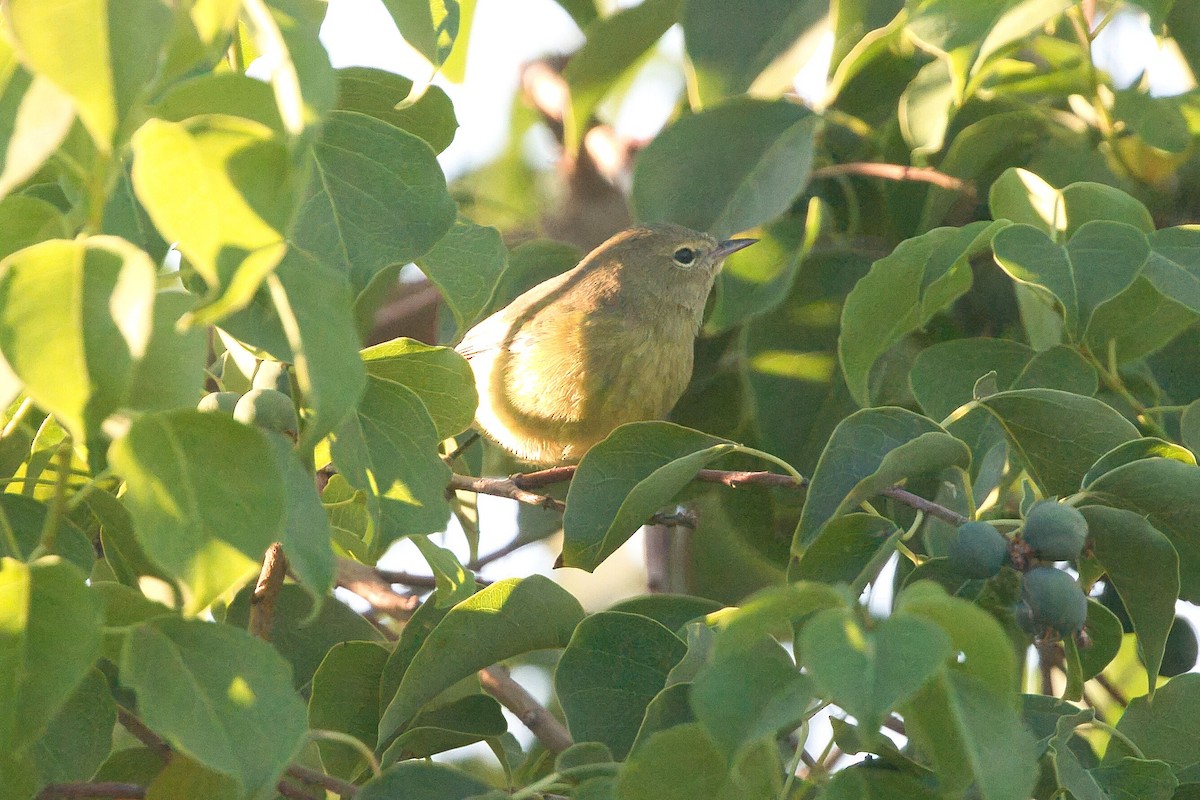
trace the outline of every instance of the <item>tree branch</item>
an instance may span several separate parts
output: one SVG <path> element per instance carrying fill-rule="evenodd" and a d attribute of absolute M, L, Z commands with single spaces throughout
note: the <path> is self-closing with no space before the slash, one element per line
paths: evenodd
<path fill-rule="evenodd" d="M 393 590 L 389 581 L 374 568 L 348 559 L 338 557 L 337 562 L 336 584 L 352 592 L 365 600 L 377 609 L 400 621 L 409 619 L 421 603 L 417 595 L 402 595 Z"/>
<path fill-rule="evenodd" d="M 812 170 L 811 179 L 818 179 L 848 175 L 858 175 L 896 181 L 926 182 L 948 190 L 960 192 L 974 198 L 977 192 L 971 183 L 927 167 L 915 167 L 904 165 L 873 162 L 854 162 L 830 165 Z"/>
<path fill-rule="evenodd" d="M 479 478 L 454 474 L 451 478 L 450 489 L 510 498 L 519 502 L 561 512 L 565 511 L 565 504 L 555 498 L 530 492 L 520 486 L 512 478 Z"/>
<path fill-rule="evenodd" d="M 494 665 L 478 672 L 482 687 L 520 720 L 551 753 L 559 754 L 572 745 L 573 741 L 568 731 L 557 719 L 522 687 L 512 679 L 507 668 L 500 665 Z"/>
<path fill-rule="evenodd" d="M 250 600 L 248 630 L 252 635 L 269 642 L 274 619 L 276 600 L 285 580 L 288 563 L 280 542 L 275 542 L 266 550 L 260 575 Z"/>

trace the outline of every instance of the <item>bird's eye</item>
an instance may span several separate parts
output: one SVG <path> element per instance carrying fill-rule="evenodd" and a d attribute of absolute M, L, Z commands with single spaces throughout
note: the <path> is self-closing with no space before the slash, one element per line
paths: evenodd
<path fill-rule="evenodd" d="M 691 248 L 684 247 L 676 250 L 673 255 L 674 261 L 681 265 L 689 265 L 695 260 L 696 254 Z"/>

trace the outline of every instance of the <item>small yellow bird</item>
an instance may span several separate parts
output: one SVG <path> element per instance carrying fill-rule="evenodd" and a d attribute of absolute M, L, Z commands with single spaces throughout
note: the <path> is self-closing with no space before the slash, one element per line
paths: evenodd
<path fill-rule="evenodd" d="M 694 340 L 700 328 L 705 302 L 724 258 L 754 243 L 755 239 L 718 240 L 706 234 L 673 224 L 652 224 L 621 231 L 591 252 L 574 269 L 539 284 L 469 330 L 456 349 L 470 362 L 480 396 L 475 422 L 485 435 L 521 459 L 545 465 L 576 462 L 588 449 L 623 423 L 661 418 L 675 405 L 692 377 Z"/>

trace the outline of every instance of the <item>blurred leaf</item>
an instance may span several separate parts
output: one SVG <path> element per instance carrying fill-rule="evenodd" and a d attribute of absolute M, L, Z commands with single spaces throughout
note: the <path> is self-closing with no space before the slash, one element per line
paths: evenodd
<path fill-rule="evenodd" d="M 635 614 L 650 618 L 673 632 L 678 632 L 685 624 L 721 609 L 723 605 L 707 598 L 683 595 L 661 594 L 647 594 L 628 598 L 612 605 L 607 611 Z"/>
<path fill-rule="evenodd" d="M 925 158 L 942 150 L 951 116 L 957 110 L 956 89 L 949 66 L 945 60 L 934 60 L 922 67 L 901 95 L 898 117 L 904 139 L 917 158 Z"/>
<path fill-rule="evenodd" d="M 1115 91 L 1115 100 L 1112 111 L 1114 117 L 1125 124 L 1126 129 L 1151 146 L 1170 153 L 1180 153 L 1186 150 L 1193 140 L 1187 122 L 1175 98 L 1152 96 L 1136 88 Z"/>
<path fill-rule="evenodd" d="M 136 362 L 145 354 L 150 336 L 155 289 L 155 270 L 145 253 L 119 238 L 102 236 L 70 241 L 52 239 L 17 252 L 0 264 L 0 352 L 33 398 L 62 422 L 78 443 L 89 445 L 89 459 L 102 458 L 101 422 L 125 401 Z"/>
<path fill-rule="evenodd" d="M 1155 760 L 1145 760 L 1129 757 L 1125 757 L 1110 764 L 1091 769 L 1091 773 L 1096 782 L 1108 797 L 1125 800 L 1172 800 L 1179 782 L 1172 773 L 1170 765 L 1163 761 Z"/>
<path fill-rule="evenodd" d="M 87 588 L 83 572 L 53 556 L 28 564 L 9 558 L 0 559 L 0 648 L 0 753 L 18 758 L 43 734 L 89 675 L 101 644 L 102 609 Z"/>
<path fill-rule="evenodd" d="M 1197 320 L 1197 310 L 1179 302 L 1181 295 L 1168 295 L 1156 287 L 1156 279 L 1161 275 L 1152 264 L 1159 257 L 1152 251 L 1139 276 L 1127 289 L 1096 307 L 1084 338 L 1086 345 L 1095 353 L 1115 353 L 1118 364 L 1126 363 L 1161 348 Z M 1189 302 L 1195 303 L 1200 297 L 1190 292 Z"/>
<path fill-rule="evenodd" d="M 5 516 L 18 552 L 14 553 L 7 552 L 9 548 L 5 547 L 5 554 L 27 562 L 39 547 L 49 510 L 49 505 L 31 497 L 10 493 L 2 493 L 0 497 L 0 510 Z M 96 550 L 89 536 L 68 517 L 60 521 L 56 534 L 54 554 L 76 567 L 86 574 L 92 570 L 96 557 Z"/>
<path fill-rule="evenodd" d="M 311 592 L 313 598 L 324 599 L 334 584 L 335 562 L 331 541 L 332 534 L 329 519 L 321 502 L 312 473 L 301 463 L 301 456 L 286 438 L 273 436 L 268 438 L 284 488 L 284 516 L 281 539 L 288 564 L 289 574 Z"/>
<path fill-rule="evenodd" d="M 583 617 L 583 611 L 574 597 L 545 577 L 535 575 L 524 579 L 508 579 L 495 583 L 453 607 L 430 633 L 404 672 L 399 688 L 382 715 L 379 727 L 379 747 L 385 747 L 408 726 L 423 707 L 445 689 L 479 670 L 508 658 L 536 650 L 566 646 L 575 627 Z"/>
<path fill-rule="evenodd" d="M 832 518 L 854 511 L 861 503 L 905 478 L 932 472 L 954 465 L 965 468 L 970 463 L 970 453 L 962 442 L 951 436 L 931 420 L 901 408 L 862 409 L 845 418 L 834 431 L 811 478 L 800 520 L 792 546 L 793 555 L 800 555 Z"/>
<path fill-rule="evenodd" d="M 194 620 L 159 618 L 135 628 L 128 636 L 121 658 L 121 682 L 137 693 L 139 714 L 146 724 L 178 750 L 202 764 L 233 778 L 243 792 L 257 795 L 274 786 L 289 762 L 299 751 L 307 732 L 304 704 L 292 689 L 288 666 L 269 644 L 231 626 Z"/>
<path fill-rule="evenodd" d="M 635 166 L 631 202 L 637 219 L 645 221 L 670 221 L 725 237 L 765 223 L 785 212 L 808 183 L 819 118 L 803 106 L 789 102 L 739 98 L 679 119 L 663 131 L 639 155 Z"/>
<path fill-rule="evenodd" d="M 389 746 L 382 759 L 385 765 L 398 760 L 427 757 L 482 741 L 494 742 L 507 731 L 507 722 L 498 702 L 486 694 L 469 694 L 444 705 L 435 707 L 420 713 L 409 727 Z"/>
<path fill-rule="evenodd" d="M 755 232 L 759 242 L 752 247 L 734 254 L 725 261 L 719 274 L 714 307 L 705 322 L 705 332 L 716 333 L 742 323 L 749 317 L 766 312 L 780 305 L 786 298 L 795 277 L 816 239 L 821 219 L 819 208 L 811 205 L 808 218 L 788 217 Z"/>
<path fill-rule="evenodd" d="M 75 109 L 71 98 L 44 75 L 30 73 L 20 66 L 11 45 L 6 41 L 0 43 L 0 152 L 5 154 L 4 164 L 0 169 L 0 197 L 4 197 L 31 177 L 55 151 L 67 135 L 75 118 Z"/>
<path fill-rule="evenodd" d="M 331 112 L 322 129 L 321 137 L 313 146 L 314 176 L 292 229 L 294 242 L 324 264 L 345 272 L 355 295 L 361 293 L 375 275 L 388 266 L 406 264 L 429 252 L 455 222 L 455 205 L 445 189 L 445 180 L 431 147 L 421 138 L 365 114 L 341 110 Z"/>
<path fill-rule="evenodd" d="M 141 127 L 133 139 L 133 184 L 138 198 L 165 239 L 177 243 L 180 250 L 208 285 L 207 307 L 197 312 L 200 319 L 211 322 L 246 305 L 264 278 L 273 270 L 285 253 L 284 234 L 295 203 L 294 179 L 286 146 L 275 132 L 258 122 L 222 115 L 205 115 L 177 123 L 154 118 Z M 180 186 L 204 187 L 204 191 L 180 192 Z"/>
<path fill-rule="evenodd" d="M 974 782 L 984 800 L 1028 800 L 1038 775 L 1034 740 L 1010 701 L 1014 688 L 985 685 L 972 676 L 947 671 L 933 681 L 902 709 L 909 738 L 930 759 L 939 779 L 939 788 L 945 792 L 959 792 Z"/>
<path fill-rule="evenodd" d="M 91 0 L 81 3 L 70 0 L 15 0 L 7 5 L 7 16 L 20 58 L 31 71 L 44 77 L 71 96 L 82 121 L 101 153 L 108 154 L 128 132 L 121 127 L 136 116 L 133 112 L 153 78 L 161 54 L 173 28 L 171 8 L 161 0 Z M 45 120 L 60 120 L 59 114 L 51 112 Z"/>
<path fill-rule="evenodd" d="M 435 601 L 442 605 L 453 605 L 470 597 L 476 591 L 476 583 L 474 573 L 464 568 L 452 551 L 434 544 L 425 534 L 413 534 L 409 538 L 420 552 L 436 579 L 437 595 Z"/>
<path fill-rule="evenodd" d="M 274 103 L 272 87 L 264 82 L 240 73 L 206 73 L 172 85 L 153 106 L 155 116 L 163 120 L 180 123 L 199 115 L 218 114 L 239 117 L 259 123 L 282 134 L 285 130 L 278 108 Z"/>
<path fill-rule="evenodd" d="M 1043 232 L 1030 225 L 1015 224 L 996 234 L 993 243 L 996 262 L 1015 280 L 1050 294 L 1063 308 L 1068 331 L 1074 339 L 1082 337 L 1097 306 L 1117 296 L 1133 282 L 1149 255 L 1149 247 L 1144 235 L 1131 225 L 1100 220 L 1086 223 L 1079 227 L 1065 247 L 1056 244 Z"/>
<path fill-rule="evenodd" d="M 1083 477 L 1095 461 L 1114 447 L 1138 437 L 1138 430 L 1114 409 L 1097 399 L 1052 389 L 1021 389 L 996 394 L 981 400 L 980 404 L 998 420 L 1032 478 L 1047 496 L 1069 495 L 1077 490 Z"/>
<path fill-rule="evenodd" d="M 765 800 L 774 796 L 770 782 L 765 786 L 755 781 L 739 781 L 737 773 L 730 771 L 723 755 L 699 722 L 670 727 L 653 735 L 631 756 L 618 776 L 615 797 L 619 800 L 681 800 L 685 798 L 702 797 L 718 800 Z"/>
<path fill-rule="evenodd" d="M 191 759 L 181 755 L 174 755 L 171 759 L 153 779 L 146 788 L 145 800 L 205 800 L 212 797 L 226 797 L 239 795 L 238 782 L 226 774 L 210 769 Z"/>
<path fill-rule="evenodd" d="M 1086 682 L 1102 672 L 1117 656 L 1123 639 L 1123 629 L 1121 623 L 1112 612 L 1095 599 L 1089 598 L 1087 617 L 1085 626 L 1090 642 L 1087 647 L 1077 648 L 1080 676 L 1081 681 Z"/>
<path fill-rule="evenodd" d="M 1200 229 L 1180 226 L 1155 231 L 1148 236 L 1151 250 L 1142 273 L 1165 297 L 1183 305 L 1193 312 L 1200 312 Z"/>
<path fill-rule="evenodd" d="M 152 330 L 143 356 L 134 367 L 126 405 L 136 410 L 155 411 L 194 407 L 197 400 L 203 393 L 203 369 L 208 350 L 208 342 L 204 329 L 195 326 L 181 327 L 180 321 L 194 306 L 195 299 L 186 293 L 171 290 L 157 292 L 154 303 Z"/>
<path fill-rule="evenodd" d="M 108 682 L 100 671 L 94 668 L 88 672 L 31 749 L 41 780 L 48 783 L 84 782 L 91 778 L 113 749 L 113 729 L 116 722 L 116 708 Z"/>
<path fill-rule="evenodd" d="M 734 449 L 732 443 L 666 422 L 641 422 L 623 425 L 586 453 L 570 485 L 563 522 L 564 538 L 562 559 L 564 566 L 593 570 L 619 547 L 653 514 L 665 505 L 709 463 Z"/>
<path fill-rule="evenodd" d="M 449 55 L 459 33 L 460 19 L 460 3 L 456 0 L 383 0 L 382 4 L 392 18 L 405 41 L 435 67 L 440 67 Z"/>
<path fill-rule="evenodd" d="M 555 692 L 562 706 L 571 734 L 576 741 L 605 743 L 617 760 L 623 760 L 629 753 L 648 705 L 664 687 L 669 672 L 684 655 L 686 648 L 681 640 L 658 622 L 633 614 L 608 611 L 587 616 L 577 627 L 559 661 L 554 674 Z"/>
<path fill-rule="evenodd" d="M 1159 689 L 1152 703 L 1149 695 L 1132 699 L 1117 724 L 1117 730 L 1124 734 L 1140 749 L 1145 758 L 1167 762 L 1182 783 L 1195 782 L 1196 767 L 1200 762 L 1200 719 L 1193 712 L 1200 699 L 1200 674 L 1190 673 L 1175 677 Z M 1122 758 L 1133 754 L 1114 737 L 1104 754 L 1100 766 L 1107 767 L 1119 763 Z"/>
<path fill-rule="evenodd" d="M 444 493 L 452 472 L 438 455 L 439 436 L 419 396 L 407 388 L 390 380 L 369 376 L 366 389 L 357 409 L 332 435 L 331 455 L 338 470 L 352 486 L 367 493 L 367 506 L 376 525 L 375 540 L 368 543 L 375 553 L 381 554 L 391 542 L 406 535 L 441 531 L 451 513 Z"/>
<path fill-rule="evenodd" d="M 388 651 L 382 644 L 362 641 L 345 641 L 331 647 L 313 676 L 311 694 L 308 706 L 308 726 L 313 729 L 333 730 L 353 736 L 370 749 L 374 749 L 379 717 L 379 676 L 389 655 Z M 318 740 L 322 764 L 329 774 L 349 781 L 367 767 L 366 760 L 358 750 L 338 741 Z"/>
<path fill-rule="evenodd" d="M 950 639 L 938 626 L 922 618 L 905 614 L 897 614 L 880 621 L 870 630 L 865 629 L 850 610 L 830 609 L 821 612 L 804 625 L 799 637 L 799 651 L 801 659 L 819 688 L 833 701 L 857 718 L 866 730 L 878 730 L 888 712 L 905 702 L 934 676 L 947 658 L 952 656 Z"/>
<path fill-rule="evenodd" d="M 834 773 L 828 786 L 821 796 L 824 800 L 885 800 L 902 797 L 906 800 L 935 800 L 938 796 L 933 790 L 923 785 L 917 778 L 889 769 L 852 766 Z"/>
<path fill-rule="evenodd" d="M 812 678 L 801 674 L 784 649 L 772 639 L 764 638 L 748 648 L 725 651 L 722 656 L 704 665 L 696 675 L 689 696 L 691 709 L 729 760 L 733 760 L 742 748 L 764 738 L 771 740 L 799 725 L 808 713 L 813 694 Z"/>
<path fill-rule="evenodd" d="M 357 800 L 463 800 L 486 793 L 490 787 L 484 783 L 462 771 L 446 765 L 431 762 L 410 761 L 387 768 L 381 775 L 363 784 L 355 796 Z"/>
<path fill-rule="evenodd" d="M 1142 515 L 1132 511 L 1101 506 L 1088 506 L 1081 509 L 1088 522 L 1088 531 L 1097 559 L 1120 596 L 1138 637 L 1139 648 L 1146 667 L 1149 695 L 1153 697 L 1167 637 L 1175 617 L 1175 602 L 1179 594 L 1180 559 L 1170 541 Z"/>
<path fill-rule="evenodd" d="M 185 612 L 194 615 L 257 572 L 266 548 L 280 536 L 284 515 L 284 488 L 264 434 L 223 414 L 184 410 L 146 414 L 137 419 L 123 438 L 115 441 L 109 453 L 113 468 L 127 483 L 123 499 L 133 519 L 138 540 L 149 556 L 187 588 Z"/>
<path fill-rule="evenodd" d="M 246 23 L 260 60 L 266 67 L 266 78 L 273 88 L 280 117 L 289 136 L 298 137 L 308 128 L 317 125 L 334 105 L 336 97 L 336 79 L 326 51 L 317 36 L 325 15 L 327 4 L 321 0 L 242 0 L 244 10 L 241 19 Z"/>
<path fill-rule="evenodd" d="M 972 282 L 969 260 L 985 251 L 994 235 L 1005 225 L 980 221 L 961 228 L 939 228 L 901 243 L 892 253 L 874 263 L 870 272 L 857 283 L 842 308 L 839 356 L 850 392 L 860 406 L 870 405 L 870 374 L 877 360 L 910 332 L 918 329 L 970 289 Z"/>
<path fill-rule="evenodd" d="M 427 253 L 417 260 L 417 264 L 439 288 L 461 331 L 477 320 L 487 308 L 495 285 L 506 265 L 507 251 L 497 229 L 475 224 L 460 217 L 441 240 Z"/>
<path fill-rule="evenodd" d="M 677 21 L 682 0 L 646 0 L 638 5 L 617 10 L 609 16 L 591 21 L 584 31 L 586 38 L 584 45 L 571 56 L 563 73 L 570 96 L 570 105 L 564 116 L 564 146 L 571 152 L 578 151 L 594 111 L 618 79 Z"/>
<path fill-rule="evenodd" d="M 816 1 L 771 0 L 755 3 L 752 8 L 717 0 L 685 0 L 680 20 L 690 63 L 689 77 L 693 108 L 697 109 L 746 92 L 760 75 L 778 59 L 791 53 L 799 42 L 807 42 L 806 53 L 816 48 L 814 35 L 829 12 L 828 3 Z M 797 62 L 803 63 L 802 53 Z"/>
<path fill-rule="evenodd" d="M 68 237 L 67 221 L 55 206 L 39 198 L 23 195 L 14 195 L 0 200 L 0 259 L 20 250 L 48 239 L 59 239 Z"/>
<path fill-rule="evenodd" d="M 458 125 L 452 102 L 440 87 L 430 86 L 412 103 L 405 102 L 412 92 L 413 82 L 407 78 L 383 70 L 366 67 L 349 67 L 337 70 L 338 92 L 337 109 L 361 113 L 375 118 L 422 138 L 439 154 L 452 142 Z"/>

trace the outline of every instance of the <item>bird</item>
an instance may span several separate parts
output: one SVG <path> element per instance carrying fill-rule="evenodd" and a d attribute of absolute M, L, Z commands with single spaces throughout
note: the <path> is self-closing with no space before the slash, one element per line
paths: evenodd
<path fill-rule="evenodd" d="M 576 267 L 538 284 L 468 330 L 455 349 L 469 362 L 479 394 L 475 425 L 485 436 L 521 460 L 541 466 L 576 463 L 588 449 L 624 423 L 663 418 L 679 400 L 692 377 L 694 341 L 700 330 L 706 301 L 724 258 L 758 241 L 747 238 L 723 240 L 676 224 L 660 223 L 635 226 L 617 233 L 588 254 Z"/>

